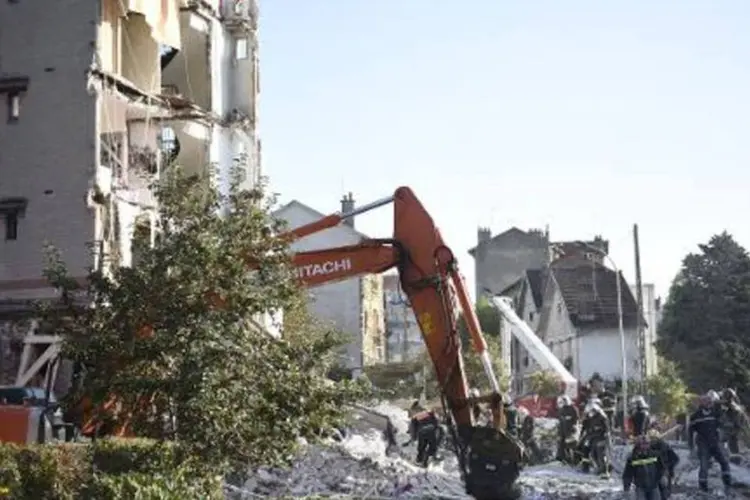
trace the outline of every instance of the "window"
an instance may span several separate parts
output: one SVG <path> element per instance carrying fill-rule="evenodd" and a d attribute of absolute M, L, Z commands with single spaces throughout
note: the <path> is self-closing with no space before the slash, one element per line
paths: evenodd
<path fill-rule="evenodd" d="M 18 232 L 18 212 L 10 212 L 5 214 L 5 237 L 6 241 L 13 241 L 17 240 Z"/>
<path fill-rule="evenodd" d="M 0 216 L 4 220 L 5 232 L 5 241 L 15 241 L 18 237 L 18 228 L 19 218 L 24 215 L 27 203 L 26 198 L 5 198 L 0 200 Z"/>
<path fill-rule="evenodd" d="M 9 77 L 7 78 L 0 78 L 0 94 L 5 94 L 7 103 L 8 122 L 13 122 L 17 121 L 20 115 L 20 109 L 22 94 L 27 90 L 29 83 L 29 79 L 26 77 Z"/>
<path fill-rule="evenodd" d="M 18 92 L 8 93 L 8 121 L 11 122 L 17 121 L 20 115 L 20 93 Z"/>
<path fill-rule="evenodd" d="M 248 42 L 247 38 L 240 38 L 235 40 L 235 56 L 236 60 L 243 60 L 248 58 Z"/>

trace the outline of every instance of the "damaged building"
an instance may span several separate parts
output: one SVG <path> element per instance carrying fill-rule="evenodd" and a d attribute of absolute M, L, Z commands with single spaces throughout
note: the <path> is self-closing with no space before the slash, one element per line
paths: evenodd
<path fill-rule="evenodd" d="M 71 0 L 64 2 L 0 2 L 0 107 L 5 113 L 0 119 L 0 340 L 0 384 L 39 385 L 59 343 L 53 332 L 40 332 L 34 320 L 32 302 L 53 296 L 42 275 L 44 246 L 47 241 L 59 248 L 72 276 L 82 280 L 90 268 L 133 264 L 132 237 L 137 230 L 153 234 L 155 204 L 149 185 L 165 167 L 175 162 L 191 173 L 214 167 L 218 187 L 228 189 L 230 168 L 241 159 L 249 186 L 260 177 L 260 142 L 257 134 L 258 68 L 257 33 L 258 11 L 254 0 Z"/>

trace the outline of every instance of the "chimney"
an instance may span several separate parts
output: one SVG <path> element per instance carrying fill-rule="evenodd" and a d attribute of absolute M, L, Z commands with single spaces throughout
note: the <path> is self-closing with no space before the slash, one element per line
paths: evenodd
<path fill-rule="evenodd" d="M 345 214 L 349 213 L 353 211 L 355 207 L 355 202 L 353 196 L 354 195 L 350 192 L 342 197 L 341 202 L 341 213 Z M 353 228 L 355 227 L 354 222 L 354 217 L 344 219 L 344 223 L 348 225 Z"/>
<path fill-rule="evenodd" d="M 488 227 L 479 227 L 477 231 L 477 241 L 479 246 L 486 242 L 490 240 L 492 236 L 491 231 Z"/>

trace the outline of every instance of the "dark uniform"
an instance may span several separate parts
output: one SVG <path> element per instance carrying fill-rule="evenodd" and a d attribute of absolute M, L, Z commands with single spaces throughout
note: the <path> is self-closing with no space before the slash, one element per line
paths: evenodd
<path fill-rule="evenodd" d="M 558 410 L 558 418 L 559 422 L 558 429 L 558 446 L 556 459 L 561 461 L 574 462 L 574 457 L 572 452 L 575 446 L 576 437 L 580 417 L 577 409 L 567 398 L 561 401 L 562 404 Z"/>
<path fill-rule="evenodd" d="M 597 472 L 601 475 L 609 473 L 609 435 L 610 433 L 609 422 L 605 413 L 599 407 L 595 407 L 584 414 L 582 425 L 582 432 L 581 441 L 579 447 L 582 458 L 583 467 L 585 471 L 589 470 L 591 465 L 592 459 L 597 467 Z"/>
<path fill-rule="evenodd" d="M 633 399 L 635 407 L 630 414 L 630 421 L 633 427 L 633 436 L 645 436 L 651 426 L 651 414 L 648 410 L 648 406 L 641 395 Z"/>
<path fill-rule="evenodd" d="M 704 397 L 701 402 L 701 407 L 691 415 L 688 441 L 691 451 L 696 444 L 700 463 L 699 478 L 699 486 L 702 491 L 708 491 L 708 472 L 712 458 L 718 462 L 721 468 L 723 484 L 727 490 L 731 485 L 731 473 L 729 463 L 722 447 L 720 435 L 721 417 L 721 411 L 719 406 L 714 404 L 708 398 Z"/>
<path fill-rule="evenodd" d="M 535 464 L 540 463 L 544 458 L 541 450 L 539 447 L 534 435 L 535 422 L 533 417 L 527 413 L 522 420 L 520 431 L 520 439 L 527 451 L 530 463 Z"/>
<path fill-rule="evenodd" d="M 598 396 L 601 402 L 601 407 L 607 417 L 610 429 L 614 428 L 615 422 L 616 403 L 617 399 L 614 393 L 606 389 L 604 389 Z"/>
<path fill-rule="evenodd" d="M 675 474 L 675 469 L 679 462 L 679 457 L 668 443 L 658 437 L 650 437 L 650 443 L 651 449 L 658 453 L 662 464 L 663 472 L 659 487 L 661 499 L 667 499 L 670 493 Z"/>
<path fill-rule="evenodd" d="M 629 491 L 632 484 L 636 487 L 639 497 L 645 500 L 656 500 L 663 497 L 661 488 L 662 478 L 666 470 L 660 451 L 652 447 L 645 436 L 639 436 L 633 449 L 626 462 L 622 477 L 624 491 Z"/>
<path fill-rule="evenodd" d="M 424 411 L 414 415 L 411 420 L 410 427 L 410 441 L 404 443 L 404 447 L 414 441 L 417 441 L 417 456 L 416 461 L 420 466 L 427 467 L 430 458 L 436 456 L 442 436 L 441 435 L 442 430 L 437 417 L 433 411 Z"/>
<path fill-rule="evenodd" d="M 745 416 L 743 408 L 740 406 L 738 398 L 735 391 L 731 389 L 724 389 L 721 395 L 722 423 L 722 428 L 730 453 L 736 456 L 739 452 L 739 438 L 744 426 Z"/>
<path fill-rule="evenodd" d="M 509 402 L 504 404 L 504 410 L 506 421 L 506 429 L 509 434 L 513 436 L 517 436 L 519 424 L 518 411 L 514 404 Z"/>

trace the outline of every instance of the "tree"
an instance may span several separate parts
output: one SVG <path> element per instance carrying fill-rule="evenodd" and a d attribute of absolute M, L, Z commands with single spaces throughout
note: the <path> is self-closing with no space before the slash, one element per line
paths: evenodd
<path fill-rule="evenodd" d="M 480 327 L 483 333 L 489 337 L 499 337 L 500 331 L 500 325 L 501 317 L 499 312 L 489 301 L 486 297 L 482 296 L 478 300 L 475 306 L 475 310 L 478 318 Z M 469 345 L 469 336 L 464 317 L 462 314 L 459 320 L 459 331 L 464 345 Z"/>
<path fill-rule="evenodd" d="M 699 245 L 700 252 L 687 255 L 683 260 L 682 267 L 672 284 L 659 329 L 659 341 L 657 345 L 662 355 L 675 363 L 690 388 L 701 391 L 728 386 L 736 387 L 744 397 L 750 396 L 750 369 L 746 362 L 750 353 L 750 339 L 747 334 L 750 323 L 750 258 L 745 250 L 727 232 L 712 237 L 707 244 Z"/>
<path fill-rule="evenodd" d="M 670 418 L 674 418 L 678 415 L 686 410 L 690 399 L 686 385 L 682 379 L 675 363 L 665 359 L 659 359 L 659 373 L 647 378 L 645 384 L 647 394 L 653 397 L 653 409 L 655 412 Z"/>
<path fill-rule="evenodd" d="M 479 356 L 475 353 L 470 345 L 464 344 L 462 350 L 464 357 L 464 369 L 467 379 L 470 388 L 478 388 L 482 394 L 490 392 L 490 384 L 487 378 Z M 507 391 L 509 387 L 509 380 L 503 375 L 504 371 L 499 341 L 495 338 L 489 338 L 487 341 L 488 352 L 492 361 L 493 369 L 498 380 L 501 390 Z M 427 395 L 429 399 L 440 394 L 440 390 L 432 361 L 427 352 L 422 354 L 422 364 L 425 368 L 427 375 L 426 379 Z"/>
<path fill-rule="evenodd" d="M 61 292 L 63 306 L 46 312 L 46 321 L 64 337 L 64 356 L 85 368 L 84 375 L 70 395 L 71 404 L 87 396 L 96 408 L 116 393 L 124 415 L 139 408 L 131 426 L 137 435 L 178 441 L 207 466 L 215 466 L 280 463 L 292 457 L 298 437 L 313 438 L 342 419 L 345 403 L 359 395 L 349 382 L 335 383 L 323 377 L 340 346 L 339 337 L 310 323 L 301 306 L 302 296 L 292 270 L 288 243 L 275 237 L 284 227 L 270 216 L 273 201 L 265 195 L 263 184 L 251 190 L 241 189 L 241 175 L 236 171 L 229 194 L 221 195 L 206 176 L 187 176 L 178 167 L 164 173 L 154 190 L 159 212 L 157 245 L 136 241 L 139 257 L 136 267 L 115 267 L 107 272 L 92 271 L 84 288 L 76 286 L 68 277 L 59 254 L 51 248 L 47 277 Z M 286 308 L 287 320 L 282 341 L 275 339 L 257 327 L 258 314 Z M 76 298 L 82 294 L 94 307 L 81 307 Z"/>
<path fill-rule="evenodd" d="M 545 398 L 554 397 L 558 396 L 560 392 L 560 379 L 554 372 L 548 371 L 541 370 L 533 372 L 529 375 L 531 392 Z"/>

